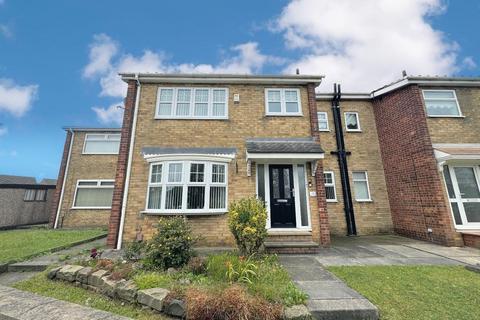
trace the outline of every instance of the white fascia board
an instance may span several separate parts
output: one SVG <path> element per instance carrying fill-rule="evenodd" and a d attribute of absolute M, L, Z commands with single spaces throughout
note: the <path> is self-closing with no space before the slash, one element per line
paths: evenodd
<path fill-rule="evenodd" d="M 164 161 L 176 161 L 189 160 L 204 161 L 223 162 L 227 163 L 232 161 L 235 157 L 235 154 L 160 154 L 162 155 L 156 154 L 145 154 L 144 159 L 149 163 L 159 162 Z"/>
<path fill-rule="evenodd" d="M 324 159 L 324 153 L 248 153 L 247 151 L 247 160 L 266 159 L 288 159 L 297 160 L 295 159 L 310 160 L 308 161 L 315 160 Z"/>

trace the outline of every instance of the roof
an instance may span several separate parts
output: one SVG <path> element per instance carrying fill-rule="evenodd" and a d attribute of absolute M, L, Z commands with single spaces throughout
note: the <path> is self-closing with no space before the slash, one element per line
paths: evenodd
<path fill-rule="evenodd" d="M 67 131 L 89 132 L 120 132 L 121 130 L 121 128 L 104 128 L 98 127 L 100 128 L 94 127 L 80 127 L 70 126 L 66 126 L 61 128 Z"/>
<path fill-rule="evenodd" d="M 230 154 L 234 154 L 237 152 L 236 148 L 214 147 L 190 148 L 165 147 L 145 147 L 141 149 L 143 155 L 155 155 L 178 154 L 196 154 L 215 155 Z"/>
<path fill-rule="evenodd" d="M 152 73 L 119 73 L 123 81 L 133 80 L 137 80 L 141 82 L 154 83 L 207 83 L 212 84 L 225 83 L 229 83 L 233 84 L 237 83 L 252 84 L 287 84 L 296 85 L 311 83 L 319 85 L 324 77 L 323 75 L 261 75 L 239 74 L 203 74 L 199 73 L 195 74 L 180 74 Z"/>
<path fill-rule="evenodd" d="M 312 138 L 308 137 L 309 138 L 252 138 L 246 140 L 246 147 L 248 153 L 324 153 L 324 152 L 320 145 Z"/>
<path fill-rule="evenodd" d="M 0 184 L 19 185 L 32 185 L 36 184 L 36 179 L 33 177 L 18 176 L 10 175 L 0 175 Z"/>
<path fill-rule="evenodd" d="M 41 180 L 39 184 L 44 185 L 55 185 L 56 187 L 57 180 L 55 179 L 51 179 L 45 178 Z"/>

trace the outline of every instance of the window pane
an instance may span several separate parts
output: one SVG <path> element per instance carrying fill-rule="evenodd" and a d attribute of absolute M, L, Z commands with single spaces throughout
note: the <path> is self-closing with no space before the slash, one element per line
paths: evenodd
<path fill-rule="evenodd" d="M 192 163 L 190 167 L 190 182 L 204 182 L 204 164 L 200 164 Z"/>
<path fill-rule="evenodd" d="M 353 179 L 356 180 L 366 180 L 366 173 L 364 172 L 353 172 Z"/>
<path fill-rule="evenodd" d="M 25 189 L 24 200 L 25 201 L 33 201 L 35 198 L 35 190 L 31 189 L 27 189 L 26 191 Z"/>
<path fill-rule="evenodd" d="M 269 102 L 268 105 L 268 112 L 275 113 L 280 113 L 281 111 L 281 103 L 279 102 Z"/>
<path fill-rule="evenodd" d="M 359 129 L 358 125 L 357 114 L 351 113 L 346 113 L 346 121 L 347 129 L 350 130 L 355 130 Z"/>
<path fill-rule="evenodd" d="M 365 200 L 369 199 L 368 189 L 367 184 L 365 181 L 354 181 L 354 185 L 355 195 L 356 200 Z"/>
<path fill-rule="evenodd" d="M 176 114 L 178 116 L 188 116 L 190 113 L 190 103 L 177 103 Z"/>
<path fill-rule="evenodd" d="M 153 165 L 152 167 L 152 171 L 151 182 L 154 183 L 160 183 L 162 178 L 162 165 L 160 164 L 158 165 Z"/>
<path fill-rule="evenodd" d="M 462 200 L 463 199 L 480 198 L 480 193 L 475 176 L 473 167 L 455 167 L 454 169 L 455 175 L 457 179 L 458 186 Z"/>
<path fill-rule="evenodd" d="M 208 104 L 206 103 L 195 103 L 194 110 L 194 115 L 197 116 L 208 116 Z"/>
<path fill-rule="evenodd" d="M 319 130 L 328 130 L 328 122 L 325 120 L 319 120 L 318 127 L 319 125 Z"/>
<path fill-rule="evenodd" d="M 114 186 L 115 182 L 113 181 L 103 181 L 99 183 L 101 184 L 99 185 L 104 186 Z"/>
<path fill-rule="evenodd" d="M 161 207 L 161 199 L 162 187 L 150 187 L 149 190 L 149 194 L 148 209 L 160 209 Z"/>
<path fill-rule="evenodd" d="M 444 166 L 443 171 L 446 184 L 449 197 L 449 198 L 454 199 L 455 197 L 455 195 L 453 185 L 450 174 L 448 166 Z"/>
<path fill-rule="evenodd" d="M 190 114 L 190 110 L 191 90 L 189 89 L 178 89 L 177 92 L 177 102 L 176 115 L 183 116 L 189 115 Z"/>
<path fill-rule="evenodd" d="M 171 115 L 172 105 L 172 103 L 160 103 L 159 106 L 158 115 Z"/>
<path fill-rule="evenodd" d="M 283 171 L 283 176 L 284 182 L 283 186 L 284 190 L 284 197 L 288 199 L 292 198 L 291 197 L 291 189 L 292 191 L 290 180 L 290 169 L 286 168 L 284 168 Z"/>
<path fill-rule="evenodd" d="M 288 102 L 298 102 L 297 91 L 295 90 L 286 90 L 285 93 L 285 101 Z"/>
<path fill-rule="evenodd" d="M 297 168 L 298 175 L 299 189 L 300 202 L 301 216 L 301 225 L 304 226 L 308 226 L 308 219 L 307 202 L 306 189 L 305 184 L 306 186 L 305 175 L 305 166 L 303 165 L 298 165 Z"/>
<path fill-rule="evenodd" d="M 459 111 L 457 107 L 457 104 L 455 100 L 428 100 L 430 101 L 425 101 L 428 116 L 429 115 L 459 115 Z"/>
<path fill-rule="evenodd" d="M 212 164 L 212 182 L 217 183 L 224 183 L 225 181 L 225 165 Z"/>
<path fill-rule="evenodd" d="M 454 99 L 454 93 L 451 91 L 424 91 L 424 97 L 427 99 L 432 99 L 430 98 L 437 99 Z"/>
<path fill-rule="evenodd" d="M 324 180 L 325 184 L 331 184 L 333 180 L 332 178 L 332 174 L 327 172 L 325 173 L 324 174 Z"/>
<path fill-rule="evenodd" d="M 459 210 L 458 205 L 457 203 L 451 203 L 453 213 L 456 226 L 457 225 L 461 225 L 463 224 Z"/>
<path fill-rule="evenodd" d="M 465 214 L 468 222 L 471 223 L 476 223 L 480 222 L 480 202 L 475 202 L 465 203 L 464 201 L 463 206 L 464 204 Z"/>
<path fill-rule="evenodd" d="M 113 194 L 113 188 L 78 188 L 76 197 L 75 206 L 78 207 L 111 207 Z"/>
<path fill-rule="evenodd" d="M 218 117 L 225 116 L 225 110 L 226 104 L 224 103 L 214 103 L 213 105 L 212 112 L 212 116 Z"/>
<path fill-rule="evenodd" d="M 280 90 L 268 90 L 268 101 L 273 102 L 280 102 L 281 98 L 281 95 Z"/>
<path fill-rule="evenodd" d="M 213 102 L 226 102 L 226 90 L 220 89 L 222 90 L 213 90 Z"/>
<path fill-rule="evenodd" d="M 77 184 L 80 186 L 97 186 L 98 184 L 98 182 L 96 181 L 81 181 Z"/>
<path fill-rule="evenodd" d="M 279 175 L 279 171 L 277 168 L 273 168 L 271 172 L 272 175 L 271 180 L 271 187 L 273 198 L 276 199 L 280 198 L 280 186 Z"/>
<path fill-rule="evenodd" d="M 195 102 L 199 102 L 208 103 L 209 91 L 208 89 L 196 89 L 195 92 Z"/>
<path fill-rule="evenodd" d="M 45 199 L 45 190 L 36 190 L 36 194 L 35 199 L 37 201 L 44 201 Z"/>
<path fill-rule="evenodd" d="M 333 186 L 326 186 L 325 189 L 326 195 L 326 199 L 329 200 L 334 200 L 336 199 L 335 190 Z"/>
<path fill-rule="evenodd" d="M 210 209 L 222 209 L 226 208 L 226 187 L 210 187 Z"/>
<path fill-rule="evenodd" d="M 87 140 L 85 143 L 85 150 L 83 150 L 87 153 L 118 153 L 119 149 L 120 141 L 103 140 Z"/>
<path fill-rule="evenodd" d="M 182 203 L 182 199 L 183 187 L 181 186 L 167 186 L 166 188 L 166 192 L 165 209 L 181 209 Z"/>
<path fill-rule="evenodd" d="M 188 187 L 187 200 L 187 209 L 203 209 L 205 205 L 204 206 L 205 194 L 205 187 L 203 186 L 190 186 Z"/>
<path fill-rule="evenodd" d="M 298 103 L 296 102 L 286 102 L 286 112 L 289 113 L 297 113 L 299 112 Z"/>
<path fill-rule="evenodd" d="M 169 166 L 168 182 L 180 182 L 182 181 L 183 165 L 182 163 L 170 163 Z"/>
<path fill-rule="evenodd" d="M 263 201 L 265 201 L 265 179 L 264 174 L 265 176 L 264 170 L 264 166 L 263 164 L 259 164 L 257 167 L 257 185 L 258 191 L 257 189 L 258 194 L 258 198 L 262 200 Z"/>
<path fill-rule="evenodd" d="M 163 102 L 171 102 L 173 97 L 173 89 L 161 89 L 160 92 L 160 101 Z"/>
<path fill-rule="evenodd" d="M 317 116 L 318 120 L 326 120 L 327 118 L 327 114 L 323 112 L 319 112 L 318 114 L 317 112 Z"/>

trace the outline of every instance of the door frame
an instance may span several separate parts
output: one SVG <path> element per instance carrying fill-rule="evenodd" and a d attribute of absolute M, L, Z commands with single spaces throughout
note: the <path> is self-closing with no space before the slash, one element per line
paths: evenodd
<path fill-rule="evenodd" d="M 291 165 L 293 169 L 293 181 L 295 200 L 295 208 L 296 228 L 272 228 L 271 225 L 270 191 L 270 164 L 268 163 L 260 163 L 264 165 L 264 181 L 265 203 L 267 211 L 267 217 L 266 226 L 267 230 L 282 231 L 288 231 L 297 230 L 310 231 L 312 230 L 311 223 L 311 213 L 309 199 L 308 177 L 307 170 L 307 163 L 289 162 L 285 161 L 280 163 L 271 163 L 273 165 Z M 300 192 L 299 188 L 298 169 L 297 167 L 299 164 L 304 166 L 305 182 L 305 192 L 307 212 L 307 218 L 308 222 L 307 226 L 301 226 L 301 215 Z M 256 193 L 258 196 L 258 179 L 256 175 L 258 174 L 258 162 L 256 165 L 256 173 L 255 177 Z"/>
<path fill-rule="evenodd" d="M 469 223 L 466 216 L 465 211 L 463 204 L 464 202 L 461 197 L 457 179 L 454 168 L 472 168 L 474 173 L 475 179 L 478 187 L 480 191 L 480 166 L 477 164 L 447 164 L 451 179 L 455 195 L 455 199 L 450 199 L 447 192 L 447 196 L 449 203 L 454 225 L 456 229 L 468 230 L 471 229 L 480 229 L 480 222 Z M 457 225 L 454 220 L 453 213 L 452 202 L 457 203 L 458 208 L 463 225 Z"/>

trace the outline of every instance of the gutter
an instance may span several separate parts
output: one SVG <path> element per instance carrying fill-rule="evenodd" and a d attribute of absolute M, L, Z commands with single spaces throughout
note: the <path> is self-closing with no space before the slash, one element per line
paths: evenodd
<path fill-rule="evenodd" d="M 132 162 L 136 128 L 138 112 L 139 103 L 141 87 L 141 84 L 139 80 L 138 74 L 136 74 L 135 79 L 137 83 L 137 87 L 136 98 L 134 109 L 134 115 L 132 123 L 132 130 L 130 140 L 128 160 L 127 167 L 123 198 L 122 201 L 120 224 L 118 232 L 117 242 L 116 249 L 121 249 L 122 245 L 123 231 L 125 222 L 125 218 L 127 202 Z"/>
<path fill-rule="evenodd" d="M 68 153 L 64 176 L 63 179 L 61 192 L 58 206 L 54 225 L 54 229 L 58 229 L 58 222 L 61 209 L 63 202 L 64 193 L 66 182 L 66 178 L 67 178 L 70 161 L 72 149 L 73 147 L 75 133 L 72 129 L 68 129 L 68 131 L 72 134 Z"/>

